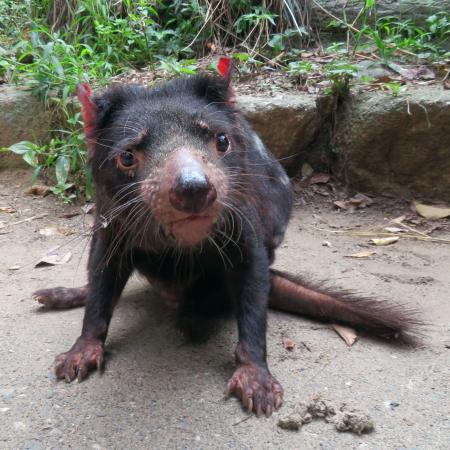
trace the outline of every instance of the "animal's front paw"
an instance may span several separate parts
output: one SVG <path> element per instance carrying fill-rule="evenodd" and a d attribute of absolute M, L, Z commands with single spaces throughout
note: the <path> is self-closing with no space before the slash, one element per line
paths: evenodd
<path fill-rule="evenodd" d="M 276 379 L 271 375 L 267 369 L 251 364 L 246 364 L 237 368 L 228 383 L 227 388 L 227 395 L 235 394 L 241 401 L 244 407 L 249 412 L 254 411 L 259 416 L 263 413 L 268 417 L 282 405 L 283 397 L 283 389 Z"/>
<path fill-rule="evenodd" d="M 86 378 L 89 371 L 96 368 L 100 370 L 103 368 L 104 362 L 104 346 L 101 340 L 94 338 L 86 338 L 80 337 L 69 351 L 58 355 L 55 360 L 55 374 L 58 379 L 65 379 L 66 382 L 70 382 L 77 378 L 79 382 Z"/>

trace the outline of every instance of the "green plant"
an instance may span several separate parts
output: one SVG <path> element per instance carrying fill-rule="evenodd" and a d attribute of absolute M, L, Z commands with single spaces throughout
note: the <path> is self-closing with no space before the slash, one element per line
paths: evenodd
<path fill-rule="evenodd" d="M 396 97 L 397 96 L 401 93 L 401 84 L 397 82 L 393 81 L 394 82 L 389 82 L 383 83 L 383 87 L 387 89 L 392 95 Z"/>
<path fill-rule="evenodd" d="M 327 93 L 336 95 L 338 98 L 342 98 L 348 95 L 350 88 L 350 82 L 355 75 L 358 71 L 358 67 L 348 62 L 342 61 L 340 62 L 335 62 L 327 64 L 324 68 L 324 73 L 331 82 L 331 86 L 327 89 Z"/>
<path fill-rule="evenodd" d="M 275 56 L 288 48 L 290 49 L 300 44 L 301 40 L 303 36 L 308 36 L 308 33 L 304 27 L 300 27 L 298 28 L 287 28 L 284 32 L 278 33 L 274 33 L 271 37 L 267 44 L 272 49 Z"/>
<path fill-rule="evenodd" d="M 69 139 L 54 138 L 47 144 L 40 146 L 28 141 L 21 141 L 1 151 L 10 151 L 21 156 L 24 161 L 34 169 L 32 179 L 33 183 L 39 174 L 43 174 L 53 185 L 51 188 L 52 192 L 67 203 L 74 199 L 76 196 L 72 191 L 75 186 L 74 182 L 69 181 L 70 175 L 75 176 L 79 176 L 81 171 L 84 170 L 84 177 L 90 181 L 86 184 L 85 193 L 88 198 L 92 196 L 92 185 L 86 162 L 86 151 L 80 151 L 83 147 L 82 134 L 71 133 Z"/>
<path fill-rule="evenodd" d="M 238 53 L 237 52 L 232 54 L 232 58 L 235 60 L 237 65 L 239 65 L 239 73 L 250 73 L 254 71 L 259 67 L 260 67 L 264 64 L 249 53 L 242 52 Z"/>
<path fill-rule="evenodd" d="M 313 71 L 317 66 L 314 64 L 310 62 L 306 61 L 293 61 L 288 64 L 288 67 L 287 72 L 291 75 L 297 76 L 302 75 L 304 75 Z"/>
<path fill-rule="evenodd" d="M 347 31 L 347 37 L 346 52 L 354 56 L 356 51 L 363 49 L 369 44 L 374 44 L 385 64 L 396 54 L 410 57 L 415 56 L 423 58 L 438 58 L 449 55 L 450 15 L 446 10 L 428 17 L 424 26 L 419 26 L 411 19 L 403 19 L 393 16 L 388 16 L 377 18 L 376 0 L 365 0 L 356 20 L 350 24 L 344 19 L 333 17 L 328 24 L 328 28 L 337 31 Z M 342 42 L 339 49 L 328 47 L 328 51 L 343 50 Z"/>
<path fill-rule="evenodd" d="M 427 19 L 425 27 L 417 26 L 413 20 L 401 20 L 391 16 L 378 19 L 373 32 L 377 34 L 377 45 L 380 49 L 382 42 L 384 47 L 389 47 L 394 50 L 401 49 L 405 49 L 414 53 L 421 57 L 426 57 L 430 58 L 442 55 L 449 51 L 445 47 L 448 43 L 448 39 L 450 35 L 450 30 L 449 13 L 442 12 Z"/>
<path fill-rule="evenodd" d="M 20 152 L 37 173 L 45 174 L 54 185 L 54 192 L 68 202 L 75 192 L 91 192 L 90 175 L 85 169 L 86 151 L 78 109 L 73 97 L 78 83 L 86 82 L 97 87 L 107 84 L 111 78 L 131 68 L 140 68 L 148 65 L 162 69 L 169 75 L 192 74 L 197 72 L 197 58 L 210 48 L 242 47 L 242 52 L 233 52 L 240 73 L 254 72 L 264 65 L 284 67 L 287 73 L 302 82 L 312 72 L 322 73 L 332 82 L 328 92 L 336 94 L 336 98 L 347 94 L 357 67 L 344 60 L 325 65 L 300 60 L 302 50 L 313 34 L 309 21 L 307 2 L 295 2 L 291 0 L 273 0 L 261 3 L 250 0 L 101 0 L 27 0 L 23 2 L 0 0 L 0 78 L 30 87 L 54 112 L 59 129 L 53 130 L 52 141 L 42 147 L 29 143 L 10 148 Z M 357 20 L 350 25 L 344 19 L 334 20 L 333 26 L 347 31 L 347 43 L 333 43 L 326 50 L 346 59 L 362 47 L 375 45 L 381 57 L 386 63 L 401 51 L 405 55 L 435 58 L 448 56 L 450 28 L 448 11 L 430 16 L 424 26 L 418 27 L 413 22 L 392 17 L 377 18 L 375 0 L 365 0 Z M 396 96 L 400 88 L 393 84 L 384 86 Z"/>
<path fill-rule="evenodd" d="M 192 75 L 197 73 L 196 61 L 195 59 L 185 60 L 178 60 L 173 57 L 166 57 L 159 56 L 155 57 L 160 61 L 160 68 L 172 75 L 177 75 L 188 74 Z"/>
<path fill-rule="evenodd" d="M 248 32 L 252 33 L 261 23 L 265 25 L 268 21 L 271 25 L 275 25 L 274 19 L 278 16 L 275 14 L 270 12 L 269 10 L 262 6 L 254 6 L 250 13 L 240 15 L 234 24 L 234 29 L 239 33 Z"/>
<path fill-rule="evenodd" d="M 20 37 L 20 32 L 25 27 L 26 27 L 29 21 L 29 6 L 27 1 L 20 2 L 12 0 L 0 0 L 0 44 L 3 40 L 6 43 L 15 38 Z"/>
<path fill-rule="evenodd" d="M 318 68 L 317 65 L 307 61 L 292 61 L 288 63 L 287 72 L 288 74 L 296 79 L 298 83 L 302 84 L 307 78 L 309 74 Z"/>

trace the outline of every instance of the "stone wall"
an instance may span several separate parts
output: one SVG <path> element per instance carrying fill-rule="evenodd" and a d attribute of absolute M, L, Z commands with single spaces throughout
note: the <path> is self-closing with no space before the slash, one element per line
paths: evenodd
<path fill-rule="evenodd" d="M 328 170 L 355 189 L 376 193 L 397 193 L 411 196 L 416 195 L 445 200 L 450 200 L 450 91 L 439 87 L 424 86 L 416 89 L 411 88 L 397 96 L 381 92 L 368 92 L 351 96 L 337 111 L 333 111 L 333 98 L 326 96 L 317 96 L 309 94 L 279 94 L 275 97 L 242 95 L 238 99 L 242 110 L 266 144 L 293 176 L 297 173 L 304 162 L 308 162 L 316 171 Z M 4 86 L 0 88 L 0 146 L 8 146 L 21 140 L 44 142 L 49 139 L 49 131 L 51 127 L 51 114 L 27 91 L 23 91 Z M 20 157 L 10 157 L 0 156 L 0 168 L 10 166 L 12 162 L 21 161 Z"/>
<path fill-rule="evenodd" d="M 7 147 L 20 141 L 27 140 L 37 143 L 45 143 L 50 139 L 51 119 L 51 111 L 46 111 L 42 102 L 32 95 L 30 91 L 7 85 L 0 86 L 0 147 Z M 20 166 L 25 164 L 22 159 L 8 153 L 0 153 L 0 168 Z"/>

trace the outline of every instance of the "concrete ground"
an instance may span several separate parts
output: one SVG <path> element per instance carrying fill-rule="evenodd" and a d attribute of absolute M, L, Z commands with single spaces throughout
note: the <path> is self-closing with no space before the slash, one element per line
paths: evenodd
<path fill-rule="evenodd" d="M 38 288 L 57 285 L 76 286 L 84 283 L 88 241 L 77 234 L 88 228 L 89 216 L 60 217 L 80 207 L 64 207 L 52 197 L 38 198 L 23 195 L 30 172 L 1 172 L 0 177 L 0 207 L 13 207 L 17 213 L 0 212 L 0 303 L 0 449 L 312 449 L 450 449 L 450 245 L 403 239 L 391 246 L 376 248 L 377 254 L 368 259 L 358 260 L 344 256 L 365 250 L 368 238 L 321 231 L 359 226 L 364 230 L 410 211 L 406 202 L 383 206 L 385 200 L 379 198 L 373 206 L 352 214 L 334 211 L 330 203 L 312 204 L 296 208 L 286 239 L 279 251 L 276 263 L 278 267 L 372 295 L 401 301 L 420 308 L 427 324 L 423 346 L 415 349 L 402 349 L 362 337 L 349 348 L 328 325 L 279 313 L 269 315 L 268 351 L 270 368 L 285 388 L 285 406 L 269 419 L 246 416 L 236 400 L 224 398 L 224 388 L 233 366 L 233 352 L 236 339 L 235 325 L 231 320 L 205 345 L 189 345 L 174 327 L 172 313 L 139 278 L 130 282 L 115 313 L 107 342 L 108 358 L 104 374 L 93 373 L 83 384 L 56 382 L 51 371 L 54 356 L 70 347 L 79 334 L 83 313 L 81 309 L 59 312 L 44 312 L 31 300 L 31 293 Z M 336 431 L 332 425 L 319 420 L 305 426 L 298 432 L 281 430 L 277 425 L 278 418 L 287 414 L 295 403 L 319 394 L 335 402 L 343 401 L 368 412 L 374 420 L 375 432 L 361 436 Z M 73 253 L 71 260 L 63 265 L 34 269 L 35 261 L 56 244 Z M 42 236 L 38 230 L 55 224 L 76 231 L 75 235 Z M 290 353 L 282 345 L 282 337 L 289 337 L 297 344 Z M 444 227 L 432 235 L 450 236 L 448 222 L 443 221 Z M 47 213 L 44 217 L 8 226 L 20 220 Z"/>

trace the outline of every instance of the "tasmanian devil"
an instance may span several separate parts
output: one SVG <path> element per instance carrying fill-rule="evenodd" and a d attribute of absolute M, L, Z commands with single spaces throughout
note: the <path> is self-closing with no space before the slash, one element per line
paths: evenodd
<path fill-rule="evenodd" d="M 237 315 L 238 341 L 235 353 L 237 367 L 227 386 L 227 392 L 240 398 L 245 408 L 256 413 L 269 415 L 282 404 L 283 389 L 268 369 L 266 358 L 266 319 L 268 306 L 282 310 L 350 324 L 383 337 L 404 338 L 418 322 L 413 313 L 401 306 L 318 288 L 295 277 L 270 269 L 275 250 L 282 241 L 292 208 L 293 194 L 288 176 L 246 121 L 236 104 L 230 83 L 231 73 L 229 60 L 221 59 L 219 65 L 220 77 L 201 75 L 177 79 L 153 88 L 138 86 L 112 86 L 100 95 L 92 96 L 86 84 L 78 88 L 91 164 L 96 190 L 96 215 L 88 265 L 88 282 L 87 287 L 43 289 L 34 293 L 37 300 L 48 307 L 63 308 L 86 305 L 81 335 L 69 351 L 58 355 L 55 362 L 56 377 L 70 382 L 76 378 L 83 380 L 91 369 L 103 367 L 104 345 L 113 310 L 130 275 L 137 269 L 167 299 L 176 304 L 185 325 L 195 326 L 194 318 L 231 309 Z"/>

